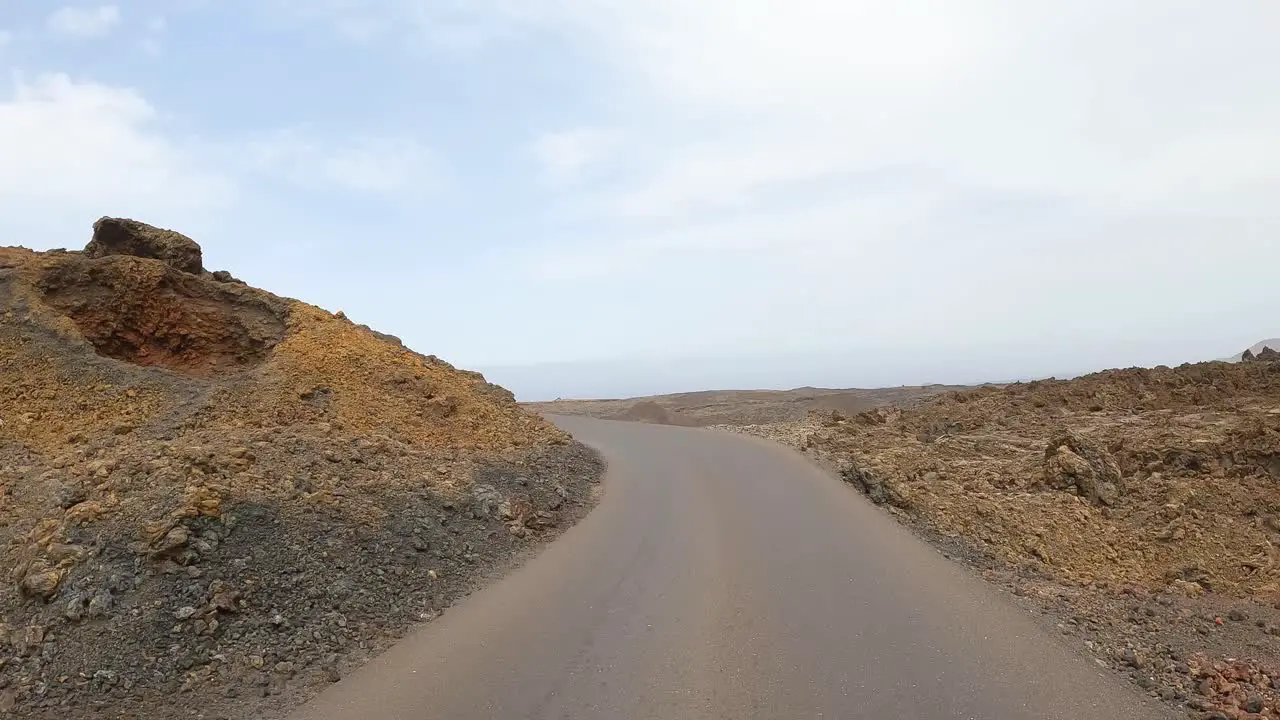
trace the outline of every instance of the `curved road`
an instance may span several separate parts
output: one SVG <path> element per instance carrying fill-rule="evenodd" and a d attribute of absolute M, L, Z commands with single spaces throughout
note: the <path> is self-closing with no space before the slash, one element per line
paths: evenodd
<path fill-rule="evenodd" d="M 446 612 L 294 713 L 295 720 L 671 720 L 1048 719 L 1166 720 L 1174 716 L 1072 651 L 999 593 L 921 542 L 846 486 L 787 450 L 762 441 L 712 431 L 559 417 L 556 422 L 605 454 L 611 466 L 601 505 L 528 564 Z"/>

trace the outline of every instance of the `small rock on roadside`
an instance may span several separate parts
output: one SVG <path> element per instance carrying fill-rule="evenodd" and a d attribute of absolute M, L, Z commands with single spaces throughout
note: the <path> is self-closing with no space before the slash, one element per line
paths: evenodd
<path fill-rule="evenodd" d="M 111 591 L 107 589 L 99 589 L 90 600 L 88 606 L 88 616 L 92 619 L 104 619 L 110 615 L 114 607 L 114 597 Z"/>

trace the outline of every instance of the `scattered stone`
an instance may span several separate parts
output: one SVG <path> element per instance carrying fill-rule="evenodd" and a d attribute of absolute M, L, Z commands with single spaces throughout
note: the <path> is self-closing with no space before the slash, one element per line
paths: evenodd
<path fill-rule="evenodd" d="M 69 562 L 73 563 L 82 558 L 85 553 L 84 548 L 78 545 L 62 543 L 51 543 L 45 551 L 45 558 L 49 562 L 60 566 Z"/>
<path fill-rule="evenodd" d="M 20 589 L 24 595 L 44 600 L 48 600 L 56 593 L 63 576 L 61 571 L 54 569 L 33 569 L 24 576 L 20 584 Z"/>
<path fill-rule="evenodd" d="M 114 596 L 110 590 L 105 588 L 97 590 L 90 600 L 88 606 L 88 614 L 89 618 L 97 620 L 104 619 L 110 616 L 114 608 Z"/>
<path fill-rule="evenodd" d="M 29 625 L 21 633 L 19 641 L 12 643 L 21 651 L 29 651 L 39 647 L 45 642 L 45 627 L 38 625 Z"/>
<path fill-rule="evenodd" d="M 503 501 L 502 495 L 490 484 L 476 484 L 471 489 L 472 504 L 471 502 L 472 516 L 477 519 L 484 519 L 494 517 L 497 513 Z"/>
<path fill-rule="evenodd" d="M 73 623 L 78 622 L 84 618 L 88 608 L 88 601 L 81 596 L 75 596 L 68 601 L 64 611 L 64 616 Z"/>
<path fill-rule="evenodd" d="M 534 514 L 532 502 L 527 494 L 518 494 L 505 499 L 500 503 L 499 510 L 501 518 L 505 521 L 523 524 L 532 518 Z"/>
<path fill-rule="evenodd" d="M 185 526 L 177 525 L 168 531 L 161 540 L 157 547 L 157 553 L 161 554 L 170 553 L 181 548 L 185 547 L 189 540 L 189 532 Z"/>
<path fill-rule="evenodd" d="M 87 490 L 81 485 L 68 483 L 61 486 L 58 491 L 58 503 L 59 507 L 65 510 L 88 500 Z"/>
<path fill-rule="evenodd" d="M 237 592 L 227 589 L 223 589 L 214 593 L 211 604 L 216 610 L 226 613 L 235 613 L 240 610 L 236 602 L 239 596 Z"/>
<path fill-rule="evenodd" d="M 558 526 L 559 519 L 558 515 L 553 512 L 540 510 L 535 513 L 533 518 L 526 520 L 526 523 L 529 527 L 541 530 Z"/>

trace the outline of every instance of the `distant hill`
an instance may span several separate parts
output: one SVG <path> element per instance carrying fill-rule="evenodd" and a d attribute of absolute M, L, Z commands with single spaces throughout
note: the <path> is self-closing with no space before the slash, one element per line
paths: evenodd
<path fill-rule="evenodd" d="M 1276 351 L 1280 351 L 1280 338 L 1272 338 L 1260 341 L 1249 348 L 1249 351 L 1256 355 L 1265 347 L 1269 347 Z M 1233 362 L 1239 362 L 1243 354 L 1243 351 L 1225 359 L 1226 361 Z"/>
<path fill-rule="evenodd" d="M 766 390 L 713 390 L 634 398 L 598 400 L 559 400 L 552 402 L 527 403 L 526 407 L 544 413 L 593 416 L 601 418 L 686 426 L 741 425 L 801 420 L 812 410 L 837 410 L 853 413 L 874 407 L 889 405 L 909 405 L 929 397 L 966 386 L 929 385 L 868 389 L 831 389 L 807 387 L 784 391 Z"/>

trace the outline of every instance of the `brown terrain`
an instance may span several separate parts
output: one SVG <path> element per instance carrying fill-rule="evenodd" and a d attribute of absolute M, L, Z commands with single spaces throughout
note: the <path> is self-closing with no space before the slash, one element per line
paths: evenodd
<path fill-rule="evenodd" d="M 203 270 L 200 246 L 182 235 L 132 221 L 103 218 L 83 252 L 0 248 L 0 613 L 0 712 L 26 717 L 277 717 L 389 644 L 413 624 L 432 619 L 484 577 L 507 566 L 587 511 L 603 466 L 597 456 L 545 421 L 519 408 L 510 393 L 476 374 L 410 351 L 395 339 L 313 306 L 249 287 L 226 273 Z"/>
<path fill-rule="evenodd" d="M 943 392 L 958 389 L 963 386 L 926 385 L 873 389 L 826 389 L 809 387 L 783 391 L 767 390 L 728 390 L 692 392 L 625 399 L 572 400 L 526 403 L 526 407 L 543 413 L 694 427 L 777 423 L 803 420 L 813 411 L 821 410 L 854 413 L 875 407 L 908 405 Z"/>
<path fill-rule="evenodd" d="M 1050 380 L 948 392 L 908 408 L 876 408 L 861 412 L 816 412 L 802 421 L 722 429 L 772 438 L 795 447 L 835 470 L 849 483 L 953 557 L 974 565 L 1065 636 L 1077 638 L 1101 663 L 1125 673 L 1143 689 L 1202 718 L 1280 718 L 1280 408 L 1280 352 L 1260 348 L 1238 363 L 1212 362 L 1169 368 L 1111 370 L 1070 380 Z"/>

